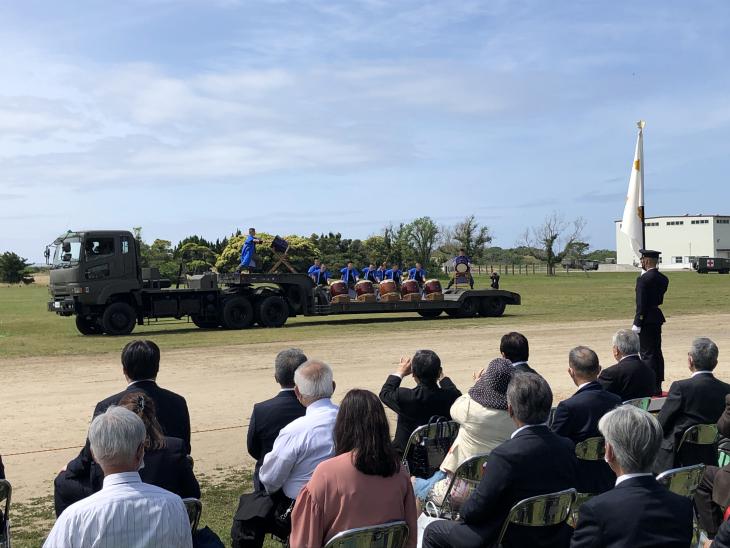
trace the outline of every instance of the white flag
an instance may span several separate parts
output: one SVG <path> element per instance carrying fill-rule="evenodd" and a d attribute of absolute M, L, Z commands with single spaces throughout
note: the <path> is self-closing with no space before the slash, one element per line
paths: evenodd
<path fill-rule="evenodd" d="M 622 219 L 621 230 L 629 239 L 636 256 L 640 257 L 639 249 L 645 246 L 643 233 L 644 223 L 644 177 L 643 136 L 644 120 L 637 123 L 639 129 L 634 159 L 631 172 L 627 197 Z"/>

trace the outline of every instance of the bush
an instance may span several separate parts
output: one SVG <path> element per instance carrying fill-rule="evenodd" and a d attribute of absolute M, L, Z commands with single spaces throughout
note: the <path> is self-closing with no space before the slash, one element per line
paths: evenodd
<path fill-rule="evenodd" d="M 21 257 L 15 253 L 7 251 L 0 256 L 0 281 L 7 283 L 19 283 L 25 279 L 27 283 L 32 283 L 33 279 L 30 273 L 30 264 L 26 259 Z"/>
<path fill-rule="evenodd" d="M 283 237 L 289 244 L 288 260 L 297 271 L 305 273 L 315 258 L 319 255 L 319 251 L 309 239 L 294 235 Z M 228 240 L 228 244 L 217 259 L 215 266 L 219 272 L 232 272 L 239 266 L 242 247 L 248 235 L 232 235 Z M 256 236 L 264 242 L 256 246 L 256 254 L 257 268 L 264 271 L 269 270 L 276 260 L 271 247 L 274 236 L 264 233 L 260 233 Z"/>

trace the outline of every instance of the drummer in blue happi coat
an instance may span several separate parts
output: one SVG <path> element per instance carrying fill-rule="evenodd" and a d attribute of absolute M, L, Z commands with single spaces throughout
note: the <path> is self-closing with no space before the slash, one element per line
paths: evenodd
<path fill-rule="evenodd" d="M 262 244 L 262 240 L 256 237 L 256 232 L 255 228 L 249 228 L 249 233 L 242 247 L 239 270 L 247 269 L 249 272 L 256 268 L 257 266 L 255 259 L 256 244 Z"/>

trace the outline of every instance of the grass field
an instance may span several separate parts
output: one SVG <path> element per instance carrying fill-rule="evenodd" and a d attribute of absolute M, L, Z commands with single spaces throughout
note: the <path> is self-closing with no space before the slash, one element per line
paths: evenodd
<path fill-rule="evenodd" d="M 425 320 L 415 314 L 334 316 L 318 318 L 293 318 L 281 329 L 256 328 L 242 331 L 202 330 L 185 321 L 162 321 L 139 327 L 129 337 L 84 337 L 77 332 L 72 318 L 63 318 L 46 311 L 47 287 L 0 287 L 0 357 L 19 357 L 117 352 L 130 339 L 142 336 L 153 336 L 162 348 L 184 348 L 260 342 L 294 341 L 317 337 L 342 336 L 362 331 L 364 326 L 373 334 L 396 330 L 414 330 L 437 326 L 457 328 L 477 324 L 505 322 L 505 318 L 482 318 L 454 320 L 445 316 L 432 320 Z M 540 322 L 626 318 L 633 316 L 635 273 L 570 273 L 549 277 L 541 275 L 502 275 L 501 288 L 521 293 L 523 305 L 508 306 L 506 312 L 511 326 Z M 730 303 L 730 276 L 700 275 L 690 272 L 669 273 L 670 287 L 663 309 L 666 315 L 692 313 L 701 314 L 727 311 Z M 488 287 L 487 277 L 477 278 L 477 287 Z"/>

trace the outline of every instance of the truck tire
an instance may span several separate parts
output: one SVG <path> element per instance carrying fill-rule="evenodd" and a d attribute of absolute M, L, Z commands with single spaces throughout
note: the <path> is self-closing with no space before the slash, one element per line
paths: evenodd
<path fill-rule="evenodd" d="M 264 327 L 282 327 L 287 321 L 289 314 L 289 308 L 286 301 L 283 297 L 277 295 L 273 295 L 267 297 L 260 302 L 257 308 L 257 313 L 258 323 Z"/>
<path fill-rule="evenodd" d="M 75 320 L 77 329 L 81 334 L 86 335 L 99 335 L 103 333 L 102 327 L 99 323 L 97 318 L 91 318 L 81 315 L 77 315 Z"/>
<path fill-rule="evenodd" d="M 442 310 L 438 309 L 426 309 L 422 310 L 419 310 L 418 313 L 421 317 L 428 319 L 432 319 L 438 317 L 442 312 Z"/>
<path fill-rule="evenodd" d="M 198 314 L 191 314 L 190 317 L 191 321 L 199 328 L 206 329 L 213 329 L 219 327 L 220 323 L 218 320 L 205 319 L 204 317 Z"/>
<path fill-rule="evenodd" d="M 461 306 L 458 310 L 459 312 L 458 317 L 465 318 L 469 318 L 473 317 L 477 315 L 479 311 L 479 300 L 474 297 L 468 297 L 462 302 Z"/>
<path fill-rule="evenodd" d="M 286 298 L 290 307 L 291 307 L 294 313 L 301 313 L 303 308 L 304 300 L 302 296 L 302 292 L 298 286 L 290 286 L 286 288 Z"/>
<path fill-rule="evenodd" d="M 252 324 L 254 319 L 253 308 L 249 300 L 244 297 L 236 296 L 226 301 L 223 306 L 222 315 L 222 323 L 225 328 L 230 329 L 243 329 L 248 327 Z"/>
<path fill-rule="evenodd" d="M 115 336 L 122 335 L 128 335 L 133 331 L 136 321 L 136 313 L 133 307 L 125 302 L 115 302 L 106 307 L 102 316 L 102 322 L 103 329 L 106 334 Z"/>
<path fill-rule="evenodd" d="M 480 315 L 483 317 L 497 317 L 502 316 L 507 305 L 503 299 L 496 297 L 485 297 L 480 299 L 479 308 Z"/>

